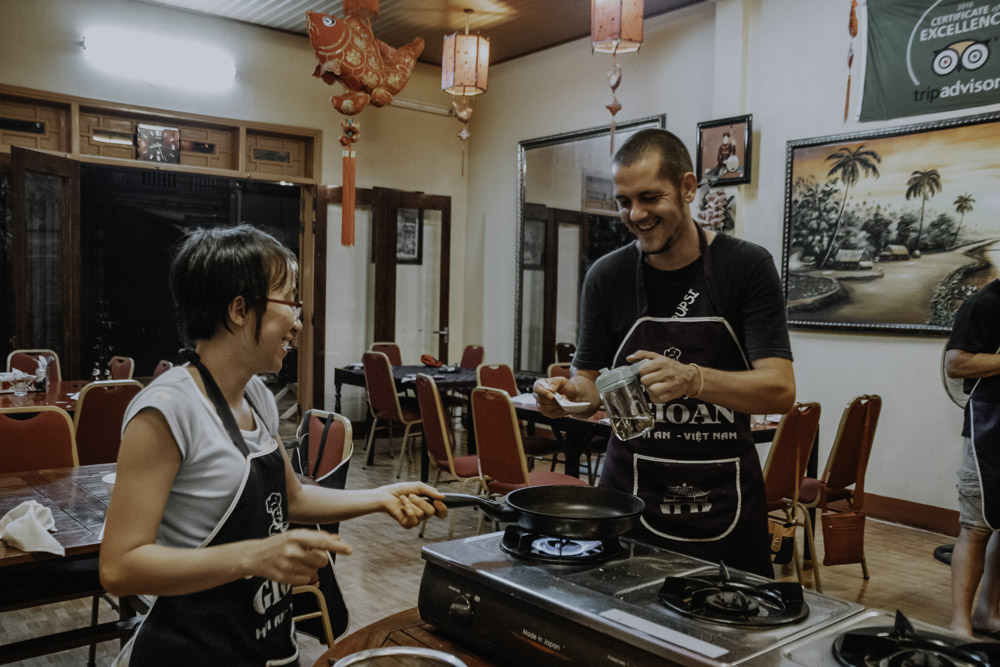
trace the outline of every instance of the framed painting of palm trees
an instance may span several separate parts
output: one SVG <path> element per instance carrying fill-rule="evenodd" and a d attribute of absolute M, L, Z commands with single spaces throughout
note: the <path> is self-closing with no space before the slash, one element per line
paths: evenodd
<path fill-rule="evenodd" d="M 790 327 L 859 330 L 946 336 L 963 300 L 1000 275 L 1000 112 L 868 132 L 789 141 L 787 147 L 783 252 L 782 263 L 788 320 Z"/>

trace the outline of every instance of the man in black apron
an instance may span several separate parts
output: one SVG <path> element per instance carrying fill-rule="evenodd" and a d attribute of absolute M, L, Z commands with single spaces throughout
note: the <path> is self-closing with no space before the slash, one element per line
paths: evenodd
<path fill-rule="evenodd" d="M 615 155 L 613 167 L 615 195 L 622 221 L 637 238 L 636 242 L 603 257 L 588 271 L 581 299 L 581 318 L 573 379 L 542 379 L 534 387 L 542 413 L 552 416 L 566 415 L 553 398 L 555 391 L 577 401 L 589 401 L 594 412 L 602 405 L 594 383 L 600 369 L 648 359 L 639 374 L 656 410 L 656 426 L 650 434 L 623 442 L 612 436 L 599 485 L 635 493 L 647 502 L 635 538 L 771 577 L 762 471 L 750 432 L 749 414 L 786 413 L 794 402 L 794 380 L 781 285 L 771 256 L 761 247 L 699 228 L 688 210 L 699 187 L 687 149 L 675 135 L 662 130 L 645 130 L 631 137 Z"/>
<path fill-rule="evenodd" d="M 947 346 L 946 363 L 948 376 L 965 379 L 965 390 L 969 395 L 963 422 L 963 458 L 958 483 L 961 530 L 952 555 L 952 631 L 969 636 L 974 632 L 1000 638 L 1000 540 L 996 529 L 1000 528 L 1000 404 L 1000 302 L 1000 281 L 994 281 L 967 299 L 957 314 Z M 974 610 L 973 601 L 981 580 L 982 588 Z"/>

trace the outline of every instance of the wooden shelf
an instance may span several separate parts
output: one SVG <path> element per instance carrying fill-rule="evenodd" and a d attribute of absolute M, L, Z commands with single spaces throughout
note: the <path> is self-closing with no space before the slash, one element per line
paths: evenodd
<path fill-rule="evenodd" d="M 319 184 L 321 176 L 322 131 L 314 129 L 258 123 L 119 104 L 16 87 L 0 85 L 0 153 L 9 153 L 12 145 L 66 156 L 83 162 L 164 170 L 310 185 Z M 178 130 L 180 144 L 176 162 L 161 162 L 138 158 L 138 127 L 141 123 Z"/>

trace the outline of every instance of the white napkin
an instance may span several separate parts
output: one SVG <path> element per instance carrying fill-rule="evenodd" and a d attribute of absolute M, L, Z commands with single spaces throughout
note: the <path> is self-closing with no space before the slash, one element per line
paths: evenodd
<path fill-rule="evenodd" d="M 55 531 L 55 523 L 51 510 L 34 500 L 23 502 L 0 518 L 0 538 L 9 545 L 26 552 L 45 552 L 65 556 L 65 549 L 48 531 Z"/>
<path fill-rule="evenodd" d="M 523 405 L 532 406 L 536 405 L 536 401 L 535 397 L 533 393 L 523 393 L 515 396 L 511 398 L 512 403 L 517 404 Z"/>

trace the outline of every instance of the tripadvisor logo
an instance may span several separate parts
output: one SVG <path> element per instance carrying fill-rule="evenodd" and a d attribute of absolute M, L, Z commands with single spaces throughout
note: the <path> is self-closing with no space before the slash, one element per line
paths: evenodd
<path fill-rule="evenodd" d="M 946 76 L 958 71 L 974 71 L 982 67 L 989 60 L 990 52 L 988 44 L 990 40 L 963 40 L 951 44 L 935 52 L 932 63 L 932 70 L 939 76 Z M 922 90 L 918 89 L 913 91 L 914 101 L 926 100 L 929 104 L 940 98 L 947 98 L 1000 89 L 1000 76 L 995 78 L 979 79 L 974 78 L 964 81 L 960 79 L 951 84 L 937 88 L 929 86 Z"/>

